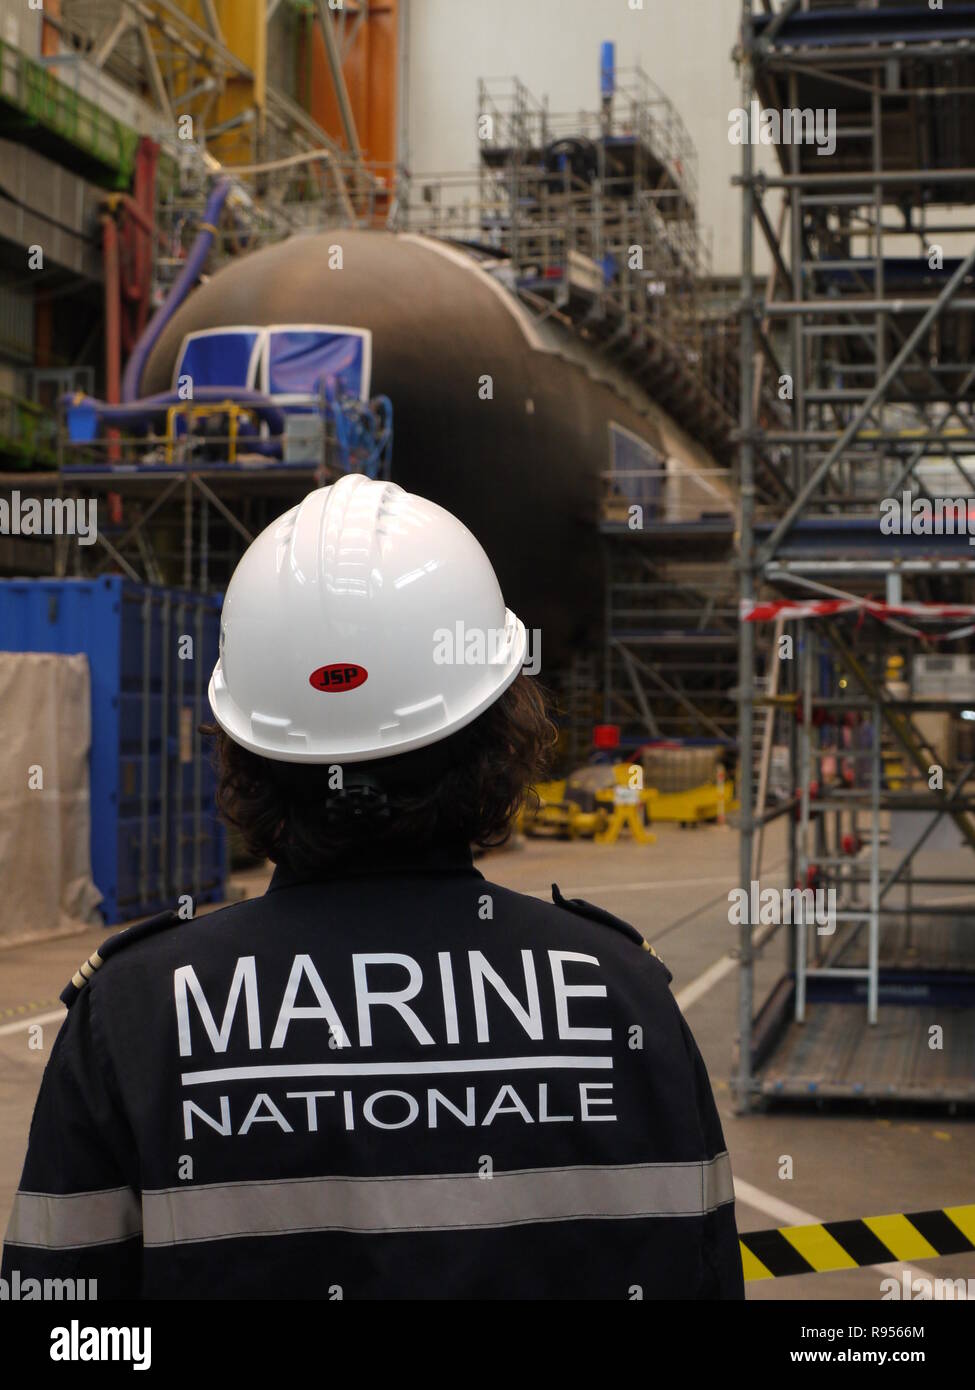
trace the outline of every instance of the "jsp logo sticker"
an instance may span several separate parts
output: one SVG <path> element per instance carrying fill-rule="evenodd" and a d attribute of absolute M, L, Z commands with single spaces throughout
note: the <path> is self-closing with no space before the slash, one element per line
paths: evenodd
<path fill-rule="evenodd" d="M 340 693 L 360 687 L 368 679 L 368 671 L 363 667 L 353 663 L 334 663 L 317 669 L 309 676 L 309 683 L 317 690 L 323 693 Z"/>

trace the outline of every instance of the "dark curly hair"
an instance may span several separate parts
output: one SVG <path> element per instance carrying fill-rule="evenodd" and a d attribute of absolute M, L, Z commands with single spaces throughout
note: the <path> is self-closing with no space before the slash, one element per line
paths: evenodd
<path fill-rule="evenodd" d="M 368 763 L 299 764 L 268 760 L 237 745 L 216 724 L 202 727 L 214 740 L 218 775 L 216 802 L 223 821 L 239 831 L 248 851 L 304 875 L 329 870 L 362 852 L 381 865 L 384 856 L 461 843 L 484 848 L 503 844 L 510 832 L 510 824 L 532 786 L 544 773 L 557 735 L 541 687 L 522 673 L 483 714 L 455 735 L 428 747 Z"/>

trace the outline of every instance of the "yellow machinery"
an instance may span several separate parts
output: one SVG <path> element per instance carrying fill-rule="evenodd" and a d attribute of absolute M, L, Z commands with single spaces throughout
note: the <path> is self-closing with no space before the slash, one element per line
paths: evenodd
<path fill-rule="evenodd" d="M 242 417 L 253 418 L 253 412 L 247 407 L 228 400 L 220 403 L 195 404 L 189 400 L 171 405 L 166 412 L 165 460 L 168 465 L 174 464 L 176 446 L 182 441 L 177 437 L 177 420 L 184 417 L 190 431 L 195 420 L 225 415 L 228 419 L 228 463 L 235 464 L 239 424 Z"/>
<path fill-rule="evenodd" d="M 734 797 L 734 784 L 730 780 L 722 785 L 712 782 L 681 792 L 661 793 L 654 788 L 630 788 L 633 764 L 623 762 L 612 765 L 597 765 L 604 786 L 581 789 L 573 785 L 578 773 L 567 779 L 537 784 L 538 805 L 525 807 L 519 819 L 519 826 L 526 835 L 573 839 L 591 836 L 597 843 L 613 843 L 625 828 L 641 843 L 653 843 L 656 838 L 647 827 L 648 822 L 669 822 L 687 826 L 722 820 L 739 806 Z M 595 768 L 580 769 L 592 775 Z"/>
<path fill-rule="evenodd" d="M 523 809 L 519 818 L 519 826 L 528 836 L 574 839 L 583 836 L 593 836 L 606 829 L 609 818 L 607 809 L 600 805 L 593 811 L 584 811 L 577 802 L 565 798 L 566 780 L 540 783 L 534 789 L 538 799 L 537 806 L 530 804 Z"/>
<path fill-rule="evenodd" d="M 538 784 L 535 789 L 538 800 L 537 806 L 529 805 L 520 814 L 520 828 L 529 836 L 552 836 L 558 838 L 592 837 L 597 843 L 614 843 L 625 828 L 641 843 L 653 843 L 656 837 L 646 827 L 650 803 L 655 801 L 657 794 L 655 789 L 630 788 L 631 764 L 621 763 L 581 769 L 568 779 Z M 603 785 L 591 785 L 596 779 Z M 590 785 L 579 785 L 585 779 Z"/>
<path fill-rule="evenodd" d="M 618 840 L 624 829 L 628 830 L 631 837 L 640 844 L 654 844 L 657 838 L 648 828 L 649 803 L 657 797 L 655 790 L 632 789 L 627 785 L 619 785 L 615 788 L 597 794 L 597 800 L 605 803 L 609 811 L 608 825 L 594 835 L 595 843 L 612 844 Z M 628 765 L 616 765 L 628 773 Z"/>
<path fill-rule="evenodd" d="M 654 821 L 676 822 L 684 826 L 694 826 L 703 822 L 720 820 L 739 806 L 734 797 L 734 783 L 729 780 L 722 787 L 712 781 L 684 791 L 658 794 L 653 802 L 652 817 Z"/>

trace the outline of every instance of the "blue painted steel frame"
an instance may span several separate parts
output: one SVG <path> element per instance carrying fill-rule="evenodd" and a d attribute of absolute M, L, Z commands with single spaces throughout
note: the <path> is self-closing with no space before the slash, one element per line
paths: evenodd
<path fill-rule="evenodd" d="M 226 835 L 210 803 L 214 776 L 208 771 L 185 797 L 186 763 L 181 761 L 178 691 L 194 710 L 194 725 L 207 716 L 206 688 L 216 652 L 221 596 L 139 586 L 113 575 L 94 579 L 0 580 L 0 650 L 86 654 L 90 668 L 92 737 L 90 755 L 91 852 L 93 878 L 103 897 L 101 910 L 109 925 L 176 905 L 167 884 L 178 892 L 192 892 L 191 882 L 182 878 L 189 858 L 185 822 L 192 816 L 211 847 L 194 902 L 221 900 L 224 895 L 227 855 Z M 162 843 L 168 844 L 167 863 L 144 875 L 156 885 L 142 894 L 128 886 L 140 879 L 123 860 L 121 844 L 132 815 L 126 813 L 142 790 L 142 779 L 148 779 L 147 804 L 156 803 L 163 758 L 173 781 L 172 804 L 167 804 L 163 829 L 161 808 L 150 816 L 145 834 L 162 856 Z M 180 609 L 191 614 L 190 635 L 196 634 L 196 613 L 202 609 L 203 650 L 194 650 L 193 685 L 176 681 L 183 672 L 174 651 L 169 654 L 169 690 L 162 692 L 162 632 L 155 605 L 168 599 L 174 613 Z M 144 700 L 147 687 L 151 706 L 158 708 L 158 752 L 131 751 L 132 699 Z M 135 650 L 135 640 L 143 641 L 142 608 L 147 594 L 150 598 L 150 679 L 131 690 L 127 672 L 142 671 L 142 648 Z M 140 619 L 133 625 L 125 621 L 128 604 L 138 607 Z M 133 791 L 122 786 L 123 766 L 132 777 Z M 174 623 L 170 633 L 173 643 L 179 635 Z M 201 676 L 195 669 L 199 661 L 207 668 Z M 176 778 L 182 782 L 177 797 Z"/>

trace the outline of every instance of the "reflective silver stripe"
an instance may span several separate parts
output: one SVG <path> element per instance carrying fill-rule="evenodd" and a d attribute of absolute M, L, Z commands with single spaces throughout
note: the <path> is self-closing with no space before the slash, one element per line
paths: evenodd
<path fill-rule="evenodd" d="M 488 1179 L 469 1174 L 358 1178 L 336 1177 L 249 1182 L 144 1192 L 145 1247 L 240 1237 L 327 1231 L 371 1233 L 499 1227 L 545 1221 L 701 1216 L 734 1199 L 729 1156 L 725 1153 L 707 1162 L 551 1168 L 497 1172 Z"/>
<path fill-rule="evenodd" d="M 709 1161 L 701 1164 L 703 1182 L 702 1189 L 702 1207 L 704 1213 L 712 1212 L 719 1207 L 735 1200 L 733 1174 L 728 1153 L 724 1152 Z"/>
<path fill-rule="evenodd" d="M 613 1058 L 609 1055 L 576 1055 L 561 1054 L 548 1056 L 504 1057 L 482 1059 L 462 1058 L 401 1063 L 377 1062 L 255 1065 L 219 1068 L 180 1074 L 183 1087 L 246 1079 L 271 1079 L 319 1077 L 421 1075 L 551 1069 L 613 1069 Z"/>
<path fill-rule="evenodd" d="M 142 1217 L 139 1196 L 128 1188 L 61 1195 L 20 1192 L 15 1195 L 13 1208 L 5 1239 L 7 1243 L 49 1249 L 63 1249 L 119 1242 L 142 1232 Z"/>

